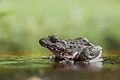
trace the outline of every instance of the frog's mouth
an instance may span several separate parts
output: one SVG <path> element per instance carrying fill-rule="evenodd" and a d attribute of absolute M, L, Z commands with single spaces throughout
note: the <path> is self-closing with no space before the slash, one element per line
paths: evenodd
<path fill-rule="evenodd" d="M 61 50 L 57 47 L 48 45 L 47 48 L 54 53 L 61 53 Z"/>
<path fill-rule="evenodd" d="M 48 45 L 47 48 L 55 55 L 60 55 L 65 53 L 66 52 L 66 48 L 63 49 L 53 45 Z"/>

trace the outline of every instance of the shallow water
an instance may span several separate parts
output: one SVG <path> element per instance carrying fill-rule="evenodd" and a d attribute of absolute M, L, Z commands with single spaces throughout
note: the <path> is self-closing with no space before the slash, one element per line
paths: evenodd
<path fill-rule="evenodd" d="M 120 64 L 119 62 L 115 63 L 110 63 L 110 61 L 107 61 L 111 58 L 107 58 L 105 62 L 89 63 L 91 64 L 85 63 L 78 63 L 74 64 L 66 63 L 54 63 L 48 60 L 42 60 L 38 57 L 6 57 L 4 58 L 0 58 L 0 80 L 120 80 Z"/>

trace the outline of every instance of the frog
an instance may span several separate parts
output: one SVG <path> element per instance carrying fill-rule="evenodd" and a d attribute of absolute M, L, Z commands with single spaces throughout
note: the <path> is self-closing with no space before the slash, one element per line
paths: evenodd
<path fill-rule="evenodd" d="M 44 58 L 55 60 L 53 61 L 65 62 L 69 62 L 67 63 L 71 62 L 73 63 L 76 62 L 85 62 L 89 63 L 90 62 L 94 62 L 103 61 L 102 56 L 102 47 L 97 45 L 95 45 L 88 40 L 87 38 L 83 37 L 81 37 L 73 39 L 64 39 L 57 37 L 59 36 L 53 35 L 49 35 L 49 36 L 42 38 L 39 40 L 39 43 L 41 46 L 46 48 L 52 52 L 51 56 L 46 56 L 48 57 L 44 56 L 42 58 L 46 59 Z"/>

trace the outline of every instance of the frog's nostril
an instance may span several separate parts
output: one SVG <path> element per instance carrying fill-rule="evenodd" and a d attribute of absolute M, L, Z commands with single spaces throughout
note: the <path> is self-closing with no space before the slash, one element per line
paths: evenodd
<path fill-rule="evenodd" d="M 43 40 L 43 39 L 42 37 L 39 41 L 40 44 Z"/>

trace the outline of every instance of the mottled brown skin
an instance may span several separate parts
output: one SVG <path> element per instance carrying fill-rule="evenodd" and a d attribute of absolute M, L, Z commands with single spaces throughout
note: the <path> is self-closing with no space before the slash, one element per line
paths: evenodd
<path fill-rule="evenodd" d="M 74 39 L 67 39 L 67 40 L 56 37 L 58 36 L 51 35 L 45 38 L 41 38 L 39 41 L 39 42 L 41 45 L 42 46 L 48 48 L 53 54 L 52 53 L 52 58 L 54 58 L 54 60 L 63 61 L 69 62 L 72 61 L 74 62 L 79 61 L 84 61 L 88 62 L 93 61 L 91 62 L 98 61 L 102 61 L 102 57 L 101 56 L 102 52 L 102 48 L 100 46 L 96 46 L 93 44 L 87 39 L 82 37 Z"/>

